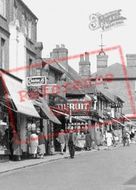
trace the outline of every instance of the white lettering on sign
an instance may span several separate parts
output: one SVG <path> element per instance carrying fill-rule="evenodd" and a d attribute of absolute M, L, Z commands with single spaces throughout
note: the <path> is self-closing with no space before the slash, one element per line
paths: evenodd
<path fill-rule="evenodd" d="M 38 86 L 45 85 L 47 82 L 47 80 L 45 76 L 35 76 L 31 77 L 27 77 L 27 86 Z"/>
<path fill-rule="evenodd" d="M 64 109 L 68 109 L 68 108 L 73 111 L 81 111 L 79 110 L 84 111 L 90 111 L 91 109 L 91 102 L 87 102 L 89 101 L 85 102 L 73 102 L 72 104 L 72 102 L 65 104 L 61 104 L 57 105 L 57 107 L 64 110 Z"/>

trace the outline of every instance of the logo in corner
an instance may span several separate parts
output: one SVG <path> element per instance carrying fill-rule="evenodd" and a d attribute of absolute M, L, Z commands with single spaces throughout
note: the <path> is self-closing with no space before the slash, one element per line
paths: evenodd
<path fill-rule="evenodd" d="M 123 10 L 120 9 L 118 10 L 112 11 L 108 13 L 104 14 L 103 15 L 99 13 L 91 14 L 89 17 L 90 22 L 89 26 L 90 30 L 94 31 L 98 29 L 102 29 L 100 30 L 105 31 L 113 28 L 114 27 L 119 26 L 123 24 L 124 24 L 124 20 L 126 20 L 126 18 L 121 15 L 121 11 Z"/>

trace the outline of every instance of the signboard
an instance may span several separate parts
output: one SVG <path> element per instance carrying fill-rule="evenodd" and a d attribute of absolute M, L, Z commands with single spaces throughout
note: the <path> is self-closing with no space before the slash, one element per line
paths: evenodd
<path fill-rule="evenodd" d="M 33 76 L 31 77 L 27 77 L 27 78 L 26 82 L 27 86 L 39 86 L 47 84 L 47 80 L 45 76 Z"/>
<path fill-rule="evenodd" d="M 67 109 L 72 111 L 72 114 L 76 113 L 77 115 L 77 113 L 80 114 L 78 113 L 83 112 L 87 113 L 91 111 L 91 102 L 89 101 L 82 101 L 78 100 L 80 101 L 75 101 L 71 102 L 71 101 L 66 104 L 60 104 L 55 106 L 62 110 L 66 110 Z"/>

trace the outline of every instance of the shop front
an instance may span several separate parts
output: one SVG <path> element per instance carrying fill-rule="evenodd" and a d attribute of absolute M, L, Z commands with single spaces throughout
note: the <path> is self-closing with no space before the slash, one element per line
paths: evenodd
<path fill-rule="evenodd" d="M 42 119 L 42 124 L 41 124 L 43 132 L 44 132 L 44 134 L 46 141 L 46 153 L 49 154 L 53 154 L 54 151 L 56 151 L 56 147 L 54 142 L 56 138 L 57 132 L 57 130 L 61 128 L 62 124 L 62 120 L 60 120 L 60 118 L 55 115 L 55 114 L 49 106 L 46 99 L 43 97 L 44 98 L 40 98 L 32 103 L 35 105 L 36 109 L 39 109 L 39 111 L 38 111 Z"/>
<path fill-rule="evenodd" d="M 16 133 L 16 138 L 18 135 L 18 143 L 16 147 L 20 147 L 20 153 L 21 155 L 27 153 L 28 149 L 27 134 L 27 124 L 30 119 L 34 119 L 35 117 L 35 121 L 39 121 L 40 117 L 38 113 L 34 107 L 31 101 L 27 95 L 25 101 L 21 101 L 20 92 L 21 91 L 26 91 L 23 86 L 21 80 L 8 73 L 4 71 L 3 71 L 1 75 L 0 86 L 1 90 L 1 94 L 0 95 L 1 99 L 0 103 L 1 105 L 1 109 L 5 109 L 5 112 L 2 111 L 1 118 L 5 124 L 5 133 L 6 137 L 5 138 L 8 145 L 8 154 L 12 160 L 12 158 L 14 153 L 13 146 L 14 143 L 13 140 Z"/>

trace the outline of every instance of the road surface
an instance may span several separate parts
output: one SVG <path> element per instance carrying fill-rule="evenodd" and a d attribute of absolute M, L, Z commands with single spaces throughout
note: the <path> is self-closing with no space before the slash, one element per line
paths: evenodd
<path fill-rule="evenodd" d="M 78 155 L 73 159 L 67 158 L 52 162 L 28 168 L 18 170 L 3 174 L 0 175 L 0 190 L 136 190 L 136 145 L 132 145 L 129 147 L 122 147 L 116 148 L 112 150 L 105 150 L 93 152 L 86 152 L 80 155 Z"/>

